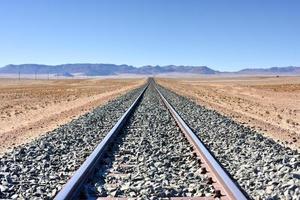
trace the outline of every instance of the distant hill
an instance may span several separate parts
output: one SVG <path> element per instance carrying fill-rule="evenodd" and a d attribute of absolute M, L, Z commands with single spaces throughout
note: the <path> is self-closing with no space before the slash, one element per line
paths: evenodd
<path fill-rule="evenodd" d="M 0 73 L 13 74 L 18 74 L 19 72 L 22 74 L 65 74 L 72 75 L 76 74 L 90 76 L 103 76 L 107 75 L 130 74 L 138 74 L 151 75 L 167 73 L 184 73 L 207 74 L 214 74 L 219 73 L 205 66 L 198 66 L 194 67 L 190 66 L 176 66 L 172 65 L 161 67 L 163 66 L 144 66 L 139 68 L 127 65 L 103 64 L 86 64 L 67 64 L 51 66 L 49 65 L 30 64 L 14 65 L 8 65 L 0 69 Z"/>
<path fill-rule="evenodd" d="M 148 65 L 150 66 L 145 66 L 138 68 L 136 68 L 136 73 L 141 74 L 154 74 L 173 73 L 185 73 L 204 74 L 216 74 L 220 72 L 211 69 L 205 66 L 177 66 L 173 65 L 163 66 L 152 66 Z"/>
<path fill-rule="evenodd" d="M 0 68 L 0 73 L 12 74 L 16 74 L 20 72 L 22 74 L 36 74 L 34 73 L 41 74 L 70 74 L 68 75 L 77 74 L 90 76 L 103 75 L 112 75 L 126 73 L 133 73 L 136 68 L 126 65 L 103 64 L 90 64 L 86 63 L 88 64 L 73 64 L 53 65 L 55 66 L 48 65 L 32 64 L 12 65 L 8 65 L 2 68 Z"/>
<path fill-rule="evenodd" d="M 282 75 L 296 75 L 296 74 L 300 75 L 300 67 L 288 66 L 290 67 L 280 67 L 264 68 L 260 68 L 244 69 L 237 72 L 235 73 L 240 74 L 249 74 L 272 75 L 277 75 L 275 74 Z"/>
<path fill-rule="evenodd" d="M 152 75 L 165 74 L 183 74 L 216 75 L 224 75 L 228 74 L 241 75 L 300 75 L 300 67 L 288 66 L 290 67 L 274 67 L 265 69 L 261 68 L 244 69 L 236 72 L 221 72 L 217 71 L 205 66 L 178 66 L 174 65 L 162 66 L 150 66 L 136 67 L 128 65 L 100 64 L 81 63 L 79 64 L 70 64 L 54 65 L 28 64 L 15 65 L 11 64 L 0 68 L 0 74 L 18 74 L 19 72 L 22 74 L 53 74 L 59 76 L 66 76 L 70 77 L 75 75 L 94 76 L 104 76 L 109 75 L 130 74 Z"/>

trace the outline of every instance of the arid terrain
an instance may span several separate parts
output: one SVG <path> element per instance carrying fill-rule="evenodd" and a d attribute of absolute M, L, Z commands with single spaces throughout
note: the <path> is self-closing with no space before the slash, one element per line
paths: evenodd
<path fill-rule="evenodd" d="M 70 121 L 115 97 L 141 85 L 145 83 L 145 79 L 107 79 L 55 80 L 28 80 L 6 79 L 0 79 L 0 153 L 8 151 L 15 146 L 29 141 L 37 137 L 42 134 Z"/>
<path fill-rule="evenodd" d="M 145 79 L 127 79 L 103 79 L 37 80 L 0 79 L 0 153 L 10 150 L 14 146 L 27 142 L 37 137 L 42 134 L 70 121 L 115 97 L 137 87 L 145 82 Z M 251 127 L 268 136 L 280 141 L 290 147 L 299 149 L 300 145 L 300 77 L 278 77 L 208 78 L 160 78 L 156 81 L 164 86 L 180 94 L 191 98 L 200 104 L 212 109 L 216 110 L 227 116 L 231 117 L 235 120 Z"/>
<path fill-rule="evenodd" d="M 179 94 L 189 97 L 201 105 L 216 110 L 221 113 L 232 118 L 237 121 L 253 128 L 267 136 L 272 138 L 294 149 L 300 149 L 300 77 L 238 77 L 230 78 L 222 77 L 210 78 L 204 77 L 202 78 L 170 78 L 166 79 L 162 78 L 158 79 L 157 82 Z"/>

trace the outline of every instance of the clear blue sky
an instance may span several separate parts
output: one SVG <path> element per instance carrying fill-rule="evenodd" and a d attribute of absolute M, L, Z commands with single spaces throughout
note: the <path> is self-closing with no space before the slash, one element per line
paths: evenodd
<path fill-rule="evenodd" d="M 218 70 L 235 70 L 247 67 L 262 67 L 300 65 L 300 0 L 242 0 L 238 1 L 222 0 L 217 1 L 209 0 L 205 1 L 197 0 L 118 0 L 97 1 L 83 0 L 0 0 L 0 66 L 8 64 L 34 63 L 47 64 L 78 63 L 78 62 L 128 64 L 136 66 L 147 65 L 166 65 L 170 64 L 183 65 L 206 65 Z"/>

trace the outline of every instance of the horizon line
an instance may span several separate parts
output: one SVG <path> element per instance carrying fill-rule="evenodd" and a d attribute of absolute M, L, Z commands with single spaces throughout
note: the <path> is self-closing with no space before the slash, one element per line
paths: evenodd
<path fill-rule="evenodd" d="M 125 65 L 130 67 L 139 68 L 148 66 L 153 67 L 166 67 L 170 66 L 185 67 L 206 67 L 216 71 L 218 71 L 220 70 L 215 70 L 214 67 L 211 67 L 207 65 L 178 65 L 174 64 L 162 65 L 155 64 L 157 65 L 152 65 L 150 64 L 138 66 L 127 64 L 104 63 L 97 62 L 93 63 L 83 62 L 82 63 L 78 62 L 79 63 L 72 63 L 54 64 L 50 64 L 32 63 L 12 64 L 7 64 L 3 66 L 0 66 L 0 68 L 6 67 L 10 65 L 36 65 L 55 66 L 67 65 L 82 64 L 93 64 L 114 65 L 120 66 Z M 288 65 L 284 66 L 280 66 L 264 67 L 241 67 L 241 69 L 237 70 L 231 70 L 227 71 L 221 70 L 219 71 L 222 72 L 230 72 L 239 71 L 247 69 L 264 69 L 279 68 L 296 67 L 300 67 L 300 66 L 294 65 Z"/>

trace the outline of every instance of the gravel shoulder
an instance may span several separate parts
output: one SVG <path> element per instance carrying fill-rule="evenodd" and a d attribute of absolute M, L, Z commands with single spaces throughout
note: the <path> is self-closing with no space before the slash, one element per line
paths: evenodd
<path fill-rule="evenodd" d="M 71 121 L 101 105 L 105 104 L 106 102 L 142 85 L 145 80 L 141 79 L 105 79 L 101 80 L 97 79 L 51 80 L 29 80 L 0 79 L 0 154 L 10 151 L 15 146 L 29 142 L 43 134 Z"/>
<path fill-rule="evenodd" d="M 71 176 L 79 167 L 96 146 L 102 139 L 137 97 L 142 89 L 136 89 L 114 100 L 110 101 L 105 105 L 97 108 L 90 112 L 81 116 L 77 119 L 73 119 L 71 122 L 61 126 L 52 131 L 47 133 L 39 138 L 34 140 L 29 143 L 16 147 L 10 152 L 6 153 L 0 157 L 0 199 L 31 199 L 36 198 L 45 199 L 49 199 L 53 198 Z"/>
<path fill-rule="evenodd" d="M 214 111 L 201 106 L 187 98 L 179 95 L 167 89 L 159 87 L 165 97 L 175 108 L 181 116 L 200 138 L 208 147 L 225 168 L 253 199 L 299 199 L 300 193 L 300 155 L 298 151 L 283 146 L 271 139 L 265 137 L 256 131 L 235 122 L 233 120 Z"/>
<path fill-rule="evenodd" d="M 203 78 L 160 79 L 156 80 L 165 87 L 179 94 L 192 99 L 201 105 L 219 112 L 262 133 L 266 136 L 274 139 L 280 142 L 284 145 L 294 149 L 300 149 L 300 77 L 201 77 Z"/>

